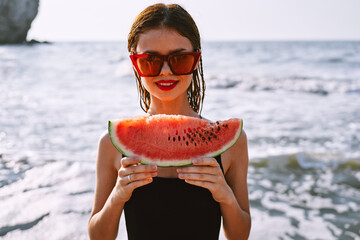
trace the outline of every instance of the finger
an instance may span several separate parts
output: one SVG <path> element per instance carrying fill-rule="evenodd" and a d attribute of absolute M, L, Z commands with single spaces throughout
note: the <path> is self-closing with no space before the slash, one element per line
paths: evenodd
<path fill-rule="evenodd" d="M 184 173 L 180 173 L 179 176 L 180 179 L 189 180 L 199 181 L 203 181 L 208 182 L 215 183 L 219 181 L 219 177 L 218 175 L 204 174 L 200 174 Z"/>
<path fill-rule="evenodd" d="M 151 178 L 157 176 L 157 172 L 151 172 L 147 173 L 133 174 L 131 174 L 126 176 L 121 179 L 122 183 L 128 184 L 132 182 L 139 181 L 149 178 Z"/>
<path fill-rule="evenodd" d="M 221 170 L 219 167 L 207 166 L 185 166 L 187 167 L 178 168 L 177 171 L 179 173 L 196 173 L 213 174 L 218 174 L 222 171 Z"/>
<path fill-rule="evenodd" d="M 123 177 L 131 174 L 144 173 L 153 172 L 157 172 L 157 166 L 155 165 L 132 165 L 125 168 L 121 168 L 119 171 L 119 176 Z"/>
<path fill-rule="evenodd" d="M 132 182 L 127 185 L 127 187 L 133 190 L 137 188 L 148 184 L 152 182 L 154 180 L 151 178 L 146 178 L 146 179 L 135 181 Z"/>
<path fill-rule="evenodd" d="M 215 158 L 197 158 L 199 159 L 195 159 L 192 161 L 193 165 L 205 165 L 212 166 L 214 167 L 219 166 L 219 165 Z"/>
<path fill-rule="evenodd" d="M 121 159 L 121 163 L 122 167 L 126 167 L 125 168 L 132 165 L 140 163 L 140 158 L 136 157 L 125 157 Z"/>

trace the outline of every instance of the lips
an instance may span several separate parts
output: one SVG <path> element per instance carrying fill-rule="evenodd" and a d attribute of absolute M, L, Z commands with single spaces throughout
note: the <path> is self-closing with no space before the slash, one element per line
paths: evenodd
<path fill-rule="evenodd" d="M 161 90 L 168 91 L 172 89 L 177 85 L 179 81 L 173 80 L 162 80 L 155 82 L 156 86 L 160 88 Z"/>

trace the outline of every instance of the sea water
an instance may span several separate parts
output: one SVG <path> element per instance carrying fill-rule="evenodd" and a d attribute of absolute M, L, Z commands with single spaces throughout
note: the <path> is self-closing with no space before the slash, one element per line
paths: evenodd
<path fill-rule="evenodd" d="M 360 42 L 204 42 L 203 47 L 203 63 L 207 87 L 202 115 L 212 120 L 220 120 L 233 117 L 242 118 L 248 139 L 249 155 L 248 186 L 252 220 L 251 239 L 360 239 Z M 88 239 L 87 226 L 93 202 L 95 179 L 95 164 L 99 137 L 107 128 L 107 120 L 144 114 L 139 106 L 139 99 L 125 42 L 102 43 L 56 43 L 48 44 L 0 46 L 0 239 Z M 120 224 L 119 239 L 127 239 L 123 218 Z M 220 239 L 225 239 L 222 233 Z"/>

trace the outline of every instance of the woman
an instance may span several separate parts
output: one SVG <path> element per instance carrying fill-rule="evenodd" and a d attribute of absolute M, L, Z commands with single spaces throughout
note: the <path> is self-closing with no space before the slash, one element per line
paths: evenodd
<path fill-rule="evenodd" d="M 107 133 L 100 139 L 97 163 L 97 180 L 94 205 L 89 224 L 89 234 L 91 239 L 116 239 L 120 217 L 124 209 L 127 229 L 129 239 L 218 239 L 221 219 L 223 218 L 224 233 L 228 239 L 248 239 L 251 225 L 247 187 L 247 171 L 248 165 L 247 142 L 245 131 L 236 143 L 219 157 L 196 159 L 192 165 L 184 167 L 159 167 L 151 165 L 141 165 L 139 158 L 123 156 L 114 148 Z M 202 71 L 200 37 L 196 26 L 191 16 L 181 6 L 174 4 L 169 5 L 158 4 L 147 7 L 135 20 L 128 37 L 128 47 L 139 89 L 141 106 L 148 115 L 163 114 L 178 114 L 200 118 L 199 112 L 203 100 L 205 88 Z"/>

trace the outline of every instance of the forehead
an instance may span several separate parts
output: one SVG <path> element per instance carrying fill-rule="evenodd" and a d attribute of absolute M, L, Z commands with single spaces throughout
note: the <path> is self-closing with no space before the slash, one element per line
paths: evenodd
<path fill-rule="evenodd" d="M 160 54 L 167 54 L 174 51 L 181 49 L 188 51 L 192 51 L 194 50 L 191 43 L 189 39 L 181 35 L 175 30 L 168 28 L 158 28 L 156 29 L 152 29 L 140 34 L 136 50 L 137 53 L 152 52 L 156 52 Z"/>

